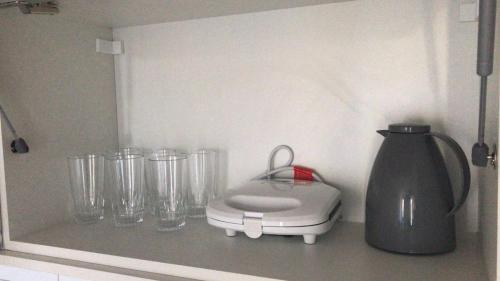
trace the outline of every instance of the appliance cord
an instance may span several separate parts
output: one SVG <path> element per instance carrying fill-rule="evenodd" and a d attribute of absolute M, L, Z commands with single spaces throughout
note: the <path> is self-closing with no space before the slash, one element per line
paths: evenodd
<path fill-rule="evenodd" d="M 290 146 L 286 145 L 279 145 L 272 150 L 269 157 L 267 170 L 263 173 L 253 178 L 253 180 L 270 179 L 274 176 L 280 173 L 287 172 L 294 172 L 295 168 L 292 164 L 294 159 L 294 154 L 293 150 Z M 277 153 L 282 150 L 286 150 L 289 154 L 289 158 L 285 164 L 279 167 L 275 167 L 275 158 Z M 323 182 L 323 180 L 319 174 L 313 171 L 311 171 L 314 181 Z"/>

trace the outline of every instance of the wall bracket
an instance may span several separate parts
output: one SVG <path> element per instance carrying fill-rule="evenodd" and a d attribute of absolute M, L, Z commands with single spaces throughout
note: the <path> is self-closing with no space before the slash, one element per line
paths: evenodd
<path fill-rule="evenodd" d="M 495 169 L 496 169 L 497 165 L 497 149 L 496 144 L 494 144 L 492 149 L 492 153 L 487 156 L 487 158 L 491 166 Z"/>
<path fill-rule="evenodd" d="M 124 52 L 123 41 L 112 41 L 101 39 L 96 39 L 96 52 L 106 54 L 116 55 L 123 54 Z"/>

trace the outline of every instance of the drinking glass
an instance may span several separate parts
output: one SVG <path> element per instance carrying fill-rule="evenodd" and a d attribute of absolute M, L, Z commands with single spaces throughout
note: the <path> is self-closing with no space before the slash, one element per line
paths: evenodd
<path fill-rule="evenodd" d="M 152 183 L 152 170 L 151 166 L 150 161 L 145 161 L 145 207 L 148 212 L 149 213 L 154 216 L 159 216 L 158 211 L 155 206 L 156 202 L 156 191 Z M 148 159 L 152 157 L 165 156 L 174 155 L 177 153 L 175 149 L 167 148 L 163 147 L 152 151 L 153 152 L 149 154 Z"/>
<path fill-rule="evenodd" d="M 154 205 L 157 213 L 157 231 L 167 231 L 181 229 L 185 224 L 185 191 L 186 177 L 185 179 L 186 161 L 187 158 L 185 154 L 177 154 L 173 155 L 163 154 L 153 154 L 148 160 L 151 171 L 151 187 L 154 192 L 154 197 L 155 201 Z"/>
<path fill-rule="evenodd" d="M 200 218 L 205 217 L 206 213 L 205 211 L 208 201 L 213 198 L 216 186 L 216 165 L 217 153 L 215 150 L 202 149 L 190 154 L 188 158 L 189 170 L 189 183 L 190 185 L 187 193 L 188 217 Z"/>
<path fill-rule="evenodd" d="M 95 223 L 103 218 L 103 209 L 104 201 L 103 197 L 104 177 L 104 159 L 102 155 L 92 154 L 85 154 L 83 155 L 71 156 L 67 158 L 69 172 L 70 188 L 73 201 L 73 210 L 75 219 L 77 223 L 86 224 Z"/>
<path fill-rule="evenodd" d="M 142 154 L 133 154 L 126 152 L 115 152 L 117 153 L 108 154 L 106 158 L 108 184 L 111 190 L 111 198 L 113 218 L 116 226 L 131 226 L 143 221 L 144 207 L 144 192 L 143 188 L 144 158 Z"/>
<path fill-rule="evenodd" d="M 105 155 L 105 159 L 110 158 L 114 156 L 124 155 L 126 154 L 143 155 L 144 157 L 144 149 L 137 147 L 120 147 L 122 148 L 106 150 Z M 110 195 L 111 190 L 109 188 L 105 188 L 104 192 L 105 200 L 105 208 L 109 207 L 109 205 L 111 202 L 111 193 Z M 109 181 L 110 177 L 110 172 L 108 171 L 109 165 L 105 165 L 105 176 L 104 181 L 105 179 L 104 185 L 107 187 L 111 186 Z M 147 177 L 143 176 L 143 185 L 145 188 L 145 178 Z M 146 198 L 147 194 L 145 189 L 144 197 Z"/>

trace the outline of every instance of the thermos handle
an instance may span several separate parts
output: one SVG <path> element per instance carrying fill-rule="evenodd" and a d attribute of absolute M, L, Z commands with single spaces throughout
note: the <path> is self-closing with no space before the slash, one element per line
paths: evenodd
<path fill-rule="evenodd" d="M 469 192 L 470 186 L 470 170 L 467 158 L 464 152 L 461 148 L 457 142 L 450 137 L 440 133 L 432 132 L 428 134 L 439 139 L 446 143 L 452 150 L 459 161 L 462 173 L 462 191 L 461 196 L 457 203 L 454 204 L 454 206 L 447 215 L 448 216 L 454 215 L 458 210 L 465 202 Z"/>

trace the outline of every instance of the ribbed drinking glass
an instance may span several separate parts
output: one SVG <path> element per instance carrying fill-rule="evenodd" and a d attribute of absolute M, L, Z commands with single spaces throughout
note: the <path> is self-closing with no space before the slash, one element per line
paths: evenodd
<path fill-rule="evenodd" d="M 144 175 L 144 157 L 140 154 L 133 154 L 125 152 L 117 152 L 106 156 L 107 174 L 107 183 L 111 191 L 112 210 L 114 221 L 116 226 L 131 226 L 143 221 L 144 209 L 144 191 L 143 187 Z"/>
<path fill-rule="evenodd" d="M 83 224 L 95 223 L 103 218 L 103 209 L 104 201 L 103 197 L 104 179 L 104 159 L 102 155 L 92 154 L 85 154 L 83 155 L 71 156 L 67 158 L 69 172 L 70 188 L 73 201 L 73 210 L 74 216 L 77 222 Z"/>
<path fill-rule="evenodd" d="M 189 188 L 187 194 L 188 216 L 191 217 L 200 218 L 205 217 L 206 213 L 205 211 L 208 201 L 213 198 L 216 187 L 217 153 L 215 150 L 202 149 L 190 154 L 188 158 L 189 170 Z"/>
<path fill-rule="evenodd" d="M 157 210 L 155 206 L 156 202 L 156 191 L 152 183 L 152 170 L 151 166 L 150 161 L 145 161 L 145 208 L 150 215 L 158 216 Z M 165 156 L 174 155 L 178 152 L 174 149 L 164 147 L 154 150 L 148 155 L 148 159 L 160 156 Z"/>
<path fill-rule="evenodd" d="M 186 162 L 187 158 L 185 154 L 168 155 L 159 153 L 161 154 L 153 154 L 148 161 L 151 171 L 151 187 L 154 192 L 154 204 L 157 215 L 157 230 L 164 231 L 176 230 L 182 228 L 185 224 L 185 195 L 186 173 Z"/>

